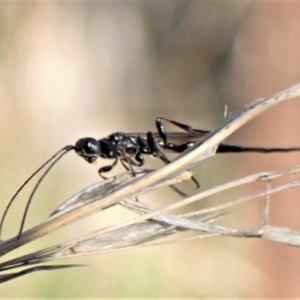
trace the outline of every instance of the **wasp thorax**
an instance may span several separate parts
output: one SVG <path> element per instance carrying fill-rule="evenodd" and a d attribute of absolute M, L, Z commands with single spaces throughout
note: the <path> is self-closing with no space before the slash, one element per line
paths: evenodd
<path fill-rule="evenodd" d="M 100 146 L 99 141 L 93 138 L 85 138 L 78 140 L 75 145 L 75 150 L 78 155 L 84 158 L 87 162 L 92 163 L 97 160 L 98 156 L 100 152 Z"/>

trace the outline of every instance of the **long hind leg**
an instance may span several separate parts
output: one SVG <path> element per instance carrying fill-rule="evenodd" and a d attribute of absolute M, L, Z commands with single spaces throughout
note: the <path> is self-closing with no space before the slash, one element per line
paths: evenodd
<path fill-rule="evenodd" d="M 164 118 L 157 118 L 156 121 L 156 126 L 159 134 L 162 139 L 164 144 L 163 146 L 164 148 L 173 150 L 176 152 L 182 152 L 191 146 L 190 143 L 186 143 L 179 145 L 168 143 L 167 138 L 167 133 L 163 124 L 162 121 L 163 120 L 172 124 L 188 132 L 188 133 L 192 133 L 194 130 L 191 126 L 175 121 Z M 150 150 L 155 150 L 161 154 L 159 155 L 158 155 L 166 164 L 170 162 L 159 147 L 158 143 L 156 142 L 155 138 L 152 133 L 147 133 L 147 139 L 149 146 L 153 148 Z M 194 182 L 195 183 L 197 188 L 201 187 L 199 183 L 194 176 L 190 177 Z"/>
<path fill-rule="evenodd" d="M 156 154 L 165 164 L 169 164 L 171 162 L 165 155 L 162 150 L 160 146 L 157 142 L 153 134 L 154 133 L 148 132 L 147 135 L 147 139 L 150 150 L 151 148 L 152 153 Z M 180 195 L 184 197 L 185 197 L 189 196 L 177 188 L 173 185 L 172 185 L 169 187 Z M 197 181 L 193 176 L 192 179 L 195 183 L 197 186 L 197 188 L 201 186 L 199 184 Z"/>

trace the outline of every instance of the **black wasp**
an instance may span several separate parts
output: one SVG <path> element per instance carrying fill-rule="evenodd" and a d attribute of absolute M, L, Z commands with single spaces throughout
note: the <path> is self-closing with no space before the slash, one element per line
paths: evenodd
<path fill-rule="evenodd" d="M 157 133 L 148 132 L 147 134 L 141 133 L 132 133 L 126 134 L 121 132 L 117 132 L 99 140 L 92 138 L 85 138 L 78 140 L 75 146 L 67 146 L 72 148 L 78 155 L 84 158 L 87 162 L 92 163 L 96 161 L 98 157 L 115 160 L 112 164 L 100 168 L 98 172 L 100 176 L 104 178 L 103 173 L 111 171 L 120 159 L 123 166 L 134 174 L 133 166 L 144 166 L 144 155 L 150 155 L 158 157 L 166 163 L 171 163 L 163 152 L 168 152 L 181 153 L 194 145 L 196 140 L 209 133 L 209 131 L 195 129 L 188 125 L 164 118 L 157 118 L 156 123 Z M 249 147 L 227 144 L 220 144 L 217 149 L 216 153 L 222 153 L 255 152 L 260 153 L 283 152 L 300 151 L 300 148 L 275 148 Z M 162 121 L 168 122 L 182 129 L 187 132 L 177 132 L 167 133 Z"/>
<path fill-rule="evenodd" d="M 0 228 L 0 234 L 7 213 L 13 201 L 26 184 L 42 169 L 47 165 L 51 163 L 39 180 L 33 190 L 28 201 L 23 217 L 18 237 L 21 235 L 29 206 L 34 195 L 41 182 L 47 174 L 60 158 L 67 153 L 73 150 L 89 163 L 94 163 L 99 157 L 114 160 L 112 164 L 101 167 L 98 171 L 100 176 L 104 178 L 103 174 L 112 170 L 117 164 L 119 160 L 126 170 L 130 170 L 134 176 L 135 174 L 133 167 L 139 167 L 144 165 L 144 155 L 152 155 L 159 158 L 166 164 L 170 162 L 164 152 L 168 152 L 180 153 L 193 146 L 196 140 L 210 132 L 208 131 L 195 129 L 188 125 L 175 121 L 164 118 L 157 118 L 156 123 L 157 133 L 147 132 L 149 133 L 136 133 L 126 134 L 121 132 L 117 132 L 99 140 L 89 137 L 78 140 L 75 145 L 69 145 L 64 147 L 55 154 L 30 176 L 17 191 L 8 204 L 1 219 Z M 220 144 L 217 149 L 216 153 L 222 153 L 255 152 L 260 153 L 283 152 L 300 151 L 300 148 L 275 148 L 249 147 L 227 144 Z M 163 121 L 170 123 L 185 131 L 186 132 L 177 132 L 167 133 L 163 124 Z M 199 186 L 195 178 L 191 177 L 198 186 Z"/>

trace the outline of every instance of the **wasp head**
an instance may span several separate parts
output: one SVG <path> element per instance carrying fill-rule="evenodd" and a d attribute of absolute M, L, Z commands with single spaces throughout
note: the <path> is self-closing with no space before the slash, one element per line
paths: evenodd
<path fill-rule="evenodd" d="M 84 158 L 87 162 L 92 163 L 96 161 L 100 152 L 100 146 L 99 141 L 93 138 L 84 138 L 79 140 L 78 140 L 75 145 L 75 150 L 78 155 Z"/>

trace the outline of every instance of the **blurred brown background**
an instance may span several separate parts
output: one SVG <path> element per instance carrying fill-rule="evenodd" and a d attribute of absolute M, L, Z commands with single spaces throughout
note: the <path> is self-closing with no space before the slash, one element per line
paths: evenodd
<path fill-rule="evenodd" d="M 300 2 L 294 1 L 97 1 L 77 3 L 0 2 L 0 153 L 1 211 L 15 191 L 32 172 L 61 147 L 85 136 L 103 137 L 115 131 L 128 132 L 154 130 L 155 117 L 162 116 L 205 129 L 213 128 L 222 122 L 225 104 L 232 113 L 255 99 L 267 97 L 296 83 L 300 76 Z M 125 297 L 153 298 L 212 297 L 286 297 L 300 296 L 299 275 L 300 249 L 263 241 L 220 238 L 95 256 L 70 261 L 76 263 L 88 263 L 90 267 L 31 274 L 1 286 L 1 297 Z M 97 166 L 90 166 L 74 154 L 70 154 L 53 170 L 38 192 L 31 209 L 27 227 L 42 220 L 67 197 L 98 180 L 97 167 L 106 163 L 100 160 Z M 299 145 L 299 101 L 294 101 L 272 109 L 235 134 L 231 141 L 248 145 L 281 146 Z M 272 155 L 221 155 L 194 169 L 203 189 L 254 172 L 289 166 L 299 161 L 300 154 Z M 299 191 L 293 190 L 272 197 L 271 222 L 277 225 L 288 226 L 300 230 L 300 214 Z M 87 223 L 74 225 L 72 229 L 64 228 L 47 241 L 51 244 L 125 218 L 124 211 L 118 210 L 113 213 L 94 217 Z M 228 224 L 241 228 L 254 227 L 260 225 L 261 200 L 245 205 Z M 24 203 L 27 198 L 26 191 L 14 206 L 4 229 L 4 239 L 16 233 Z M 160 205 L 166 205 L 179 197 L 165 190 Z M 42 244 L 26 246 L 29 252 L 40 248 Z"/>

